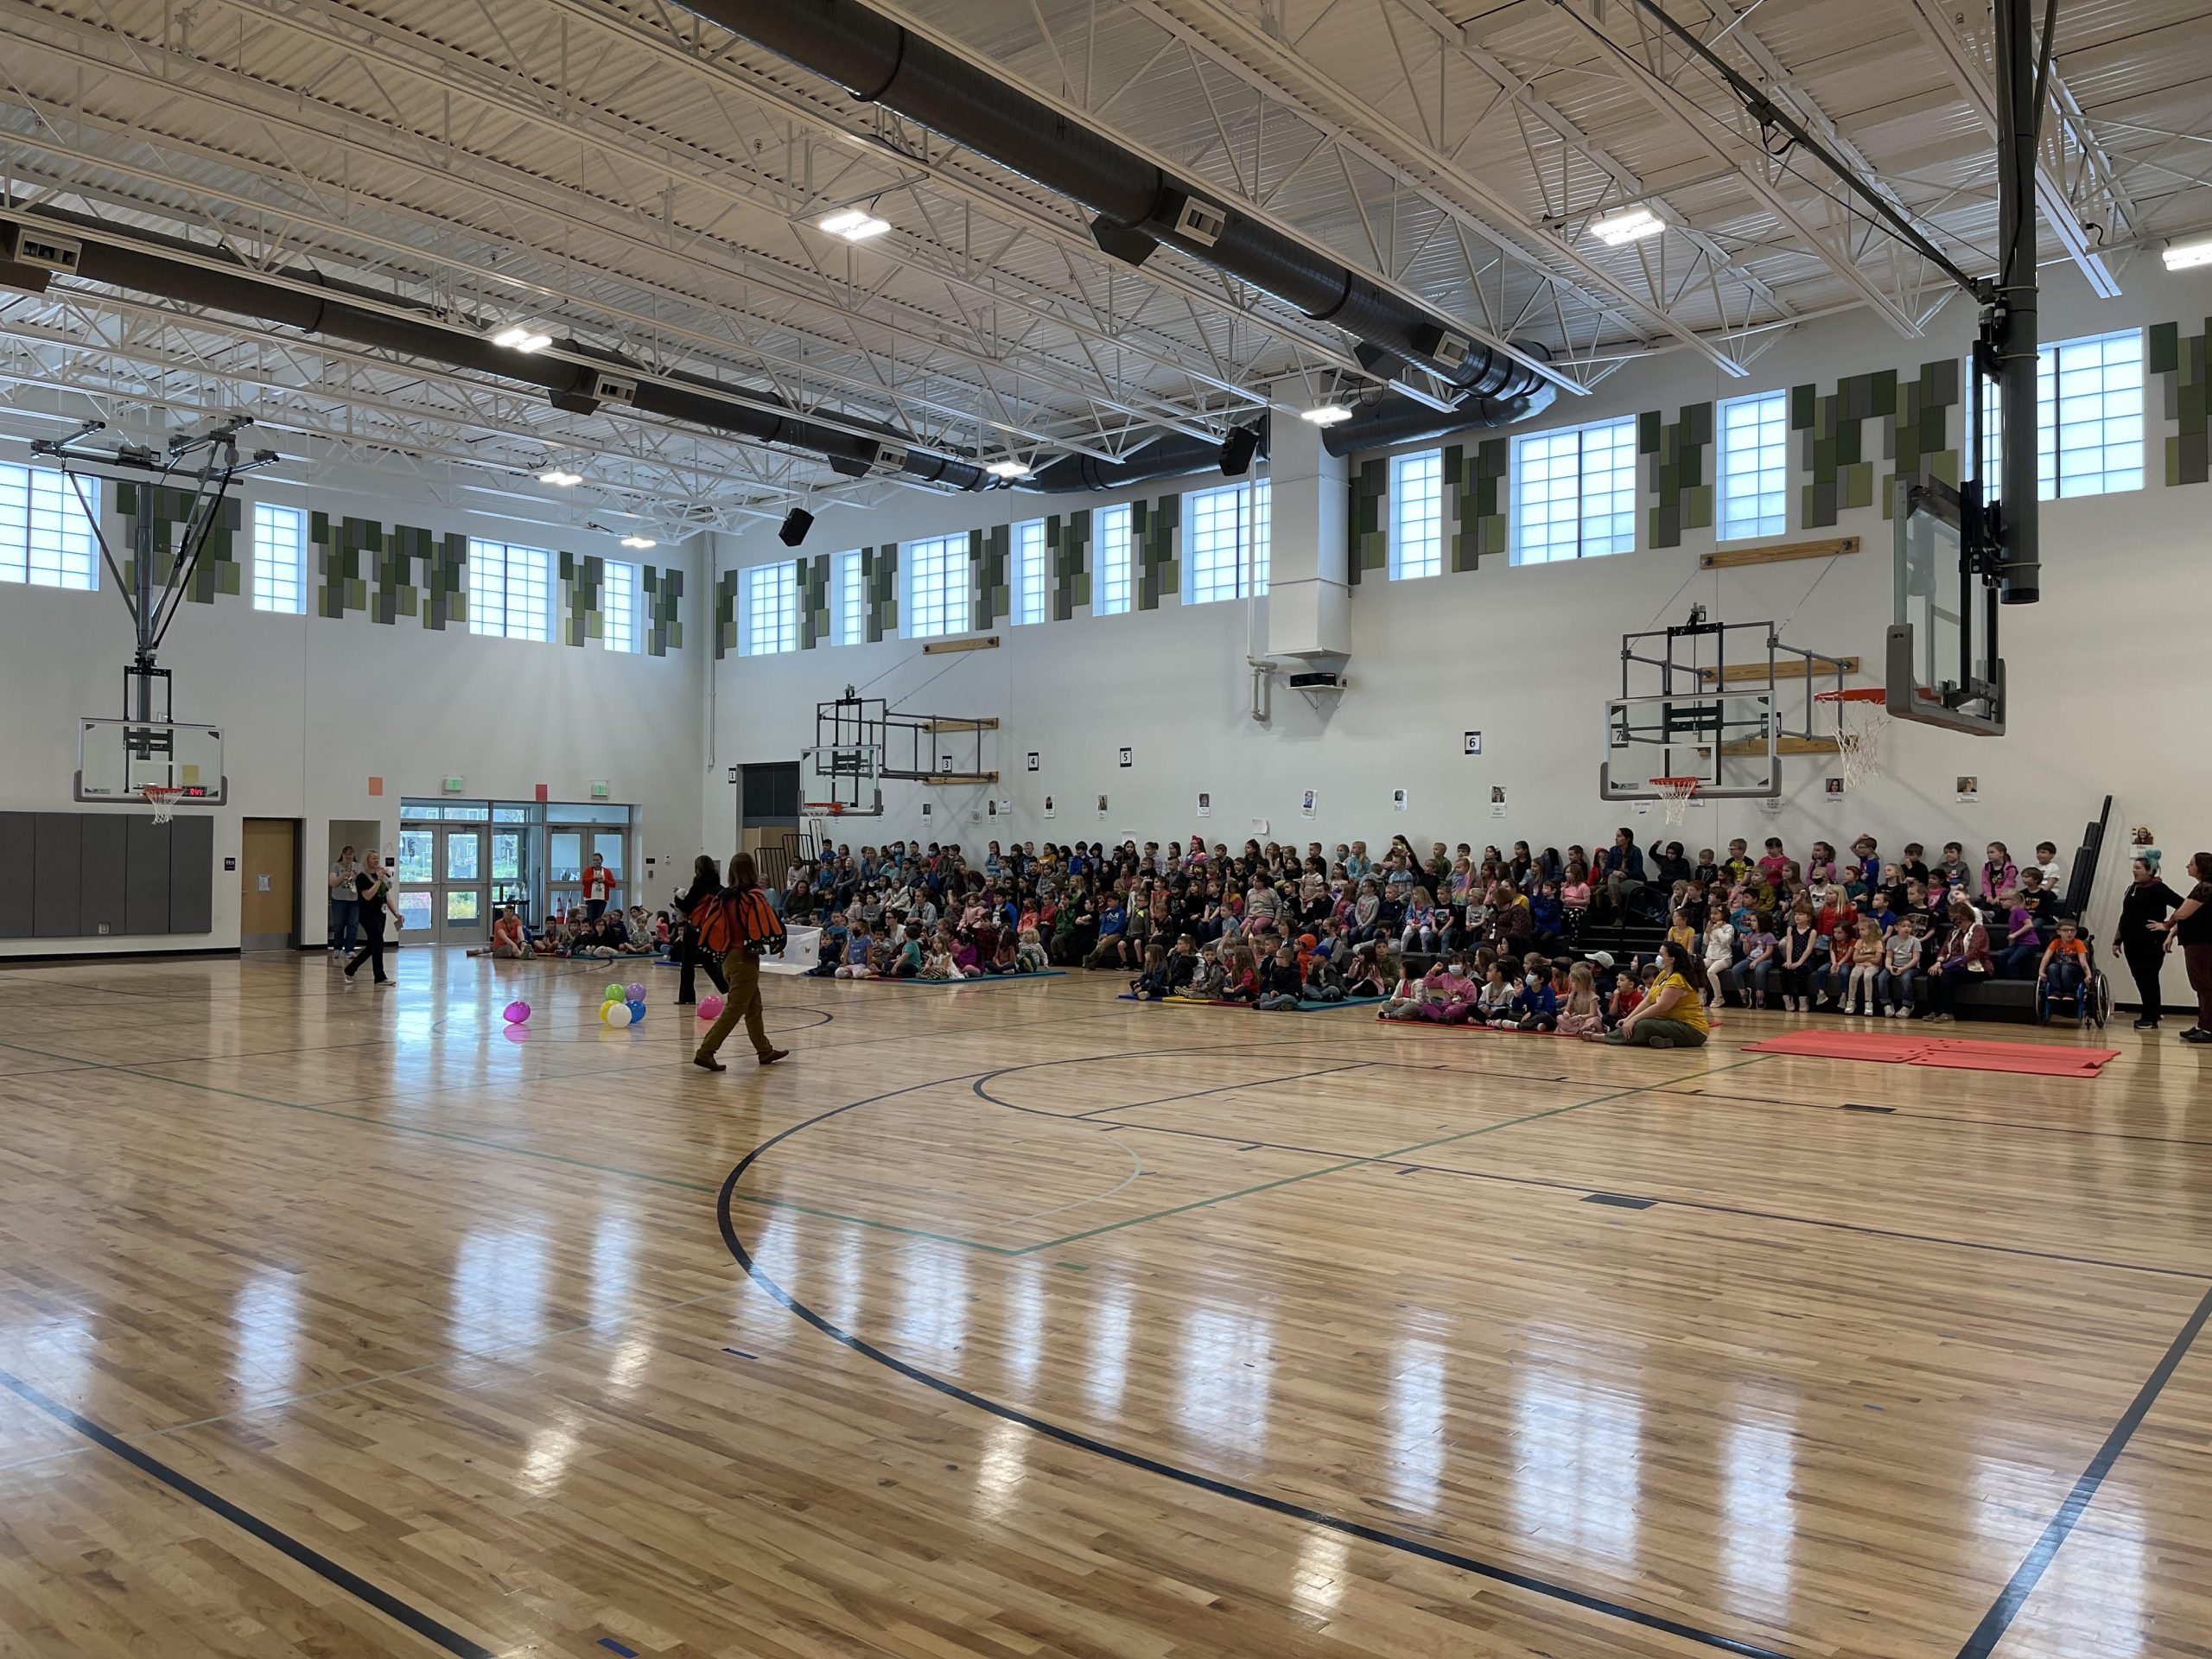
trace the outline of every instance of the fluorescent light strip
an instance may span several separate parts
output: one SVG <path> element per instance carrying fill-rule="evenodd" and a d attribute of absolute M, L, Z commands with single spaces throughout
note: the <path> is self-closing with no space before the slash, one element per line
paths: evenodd
<path fill-rule="evenodd" d="M 1352 418 L 1354 411 L 1349 407 L 1340 404 L 1327 404 L 1300 410 L 1300 418 L 1317 426 L 1326 427 L 1339 424 Z"/>
<path fill-rule="evenodd" d="M 541 351 L 551 344 L 551 336 L 514 324 L 493 335 L 493 343 L 504 348 L 512 349 L 526 354 Z"/>
<path fill-rule="evenodd" d="M 2212 237 L 2205 237 L 2190 241 L 2171 244 L 2161 251 L 2162 263 L 2168 272 L 2212 266 Z"/>
<path fill-rule="evenodd" d="M 633 535 L 622 537 L 620 544 L 625 548 L 642 550 L 653 549 L 658 545 L 657 541 L 652 538 Z"/>
<path fill-rule="evenodd" d="M 582 475 L 557 468 L 552 468 L 537 475 L 537 481 L 561 488 L 572 487 L 583 482 Z"/>
<path fill-rule="evenodd" d="M 848 208 L 829 215 L 817 221 L 817 227 L 823 232 L 853 242 L 859 242 L 886 233 L 891 227 L 887 221 L 859 208 Z"/>
<path fill-rule="evenodd" d="M 1020 461 L 1010 459 L 1003 459 L 988 463 L 984 469 L 992 476 L 1004 480 L 1016 480 L 1029 476 L 1032 468 Z"/>
<path fill-rule="evenodd" d="M 1609 246 L 1618 246 L 1659 233 L 1666 228 L 1665 224 L 1646 207 L 1637 207 L 1590 222 L 1587 231 Z"/>

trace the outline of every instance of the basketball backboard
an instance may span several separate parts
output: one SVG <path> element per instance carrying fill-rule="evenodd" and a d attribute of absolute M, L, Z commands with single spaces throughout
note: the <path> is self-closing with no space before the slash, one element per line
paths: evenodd
<path fill-rule="evenodd" d="M 1981 737 L 2005 734 L 2005 686 L 2002 658 L 1993 655 L 1998 603 L 1996 590 L 1971 571 L 1962 546 L 1967 532 L 1967 504 L 1961 493 L 1939 480 L 1899 478 L 1891 485 L 1895 549 L 1893 621 L 1887 633 L 1885 677 L 1889 715 Z"/>
<path fill-rule="evenodd" d="M 209 726 L 87 717 L 79 720 L 79 764 L 73 795 L 80 802 L 139 803 L 146 787 L 179 791 L 178 804 L 188 805 L 221 805 L 226 801 L 227 782 L 223 767 L 222 730 Z"/>
<path fill-rule="evenodd" d="M 1771 690 L 1756 691 L 1694 693 L 1612 699 L 1607 703 L 1605 750 L 1600 774 L 1601 797 L 1612 801 L 1660 799 L 1662 792 L 1652 781 L 1661 778 L 1697 778 L 1699 798 L 1768 798 L 1781 794 L 1780 745 L 1783 724 Z"/>

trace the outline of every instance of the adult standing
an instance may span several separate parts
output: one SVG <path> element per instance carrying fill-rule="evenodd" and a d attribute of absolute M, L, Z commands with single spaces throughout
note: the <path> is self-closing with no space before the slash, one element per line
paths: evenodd
<path fill-rule="evenodd" d="M 721 886 L 718 865 L 711 856 L 702 855 L 696 859 L 693 881 L 679 900 L 681 913 L 681 970 L 677 1005 L 689 1007 L 696 1002 L 696 973 L 702 967 L 717 990 L 727 995 L 728 988 L 718 960 L 710 953 L 701 950 L 698 918 L 703 906 L 720 893 Z"/>
<path fill-rule="evenodd" d="M 354 879 L 361 931 L 361 943 L 345 967 L 345 976 L 351 981 L 364 961 L 371 962 L 374 983 L 380 987 L 390 982 L 385 969 L 385 923 L 387 914 L 395 923 L 402 920 L 392 898 L 392 885 L 373 848 Z"/>
<path fill-rule="evenodd" d="M 2183 900 L 2159 876 L 2158 849 L 2150 849 L 2133 860 L 2131 884 L 2124 893 L 2113 950 L 2115 956 L 2124 957 L 2137 988 L 2141 1010 L 2133 1026 L 2136 1030 L 2158 1030 L 2162 1010 L 2161 972 L 2168 944 L 2165 930 L 2166 917 Z"/>
<path fill-rule="evenodd" d="M 1662 1049 L 1703 1046 L 1708 1039 L 1707 1019 L 1703 1004 L 1706 976 L 1694 954 L 1671 939 L 1659 946 L 1656 978 L 1650 989 L 1616 1030 L 1599 1038 L 1595 1032 L 1586 1033 L 1586 1039 Z"/>
<path fill-rule="evenodd" d="M 354 848 L 346 845 L 330 868 L 327 880 L 329 912 L 327 934 L 329 950 L 341 956 L 353 950 L 360 912 L 354 883 L 359 868 Z"/>
<path fill-rule="evenodd" d="M 607 868 L 601 855 L 594 853 L 581 876 L 582 895 L 588 920 L 596 924 L 605 912 L 614 886 L 613 874 Z"/>
<path fill-rule="evenodd" d="M 2183 1041 L 2195 1045 L 2212 1044 L 2212 853 L 2199 851 L 2191 859 L 2187 868 L 2194 884 L 2166 925 L 2168 941 L 2178 943 L 2183 950 L 2190 983 L 2198 997 L 2197 1024 L 2180 1034 Z"/>
<path fill-rule="evenodd" d="M 743 1019 L 760 1065 L 770 1065 L 786 1057 L 787 1052 L 772 1046 L 765 1032 L 763 1006 L 759 987 L 759 952 L 782 947 L 785 928 L 760 888 L 756 868 L 750 854 L 739 852 L 729 861 L 728 883 L 717 898 L 702 930 L 703 944 L 723 948 L 721 967 L 728 987 L 725 1006 L 694 1057 L 694 1064 L 712 1072 L 728 1070 L 716 1058 L 717 1051 L 739 1020 Z"/>

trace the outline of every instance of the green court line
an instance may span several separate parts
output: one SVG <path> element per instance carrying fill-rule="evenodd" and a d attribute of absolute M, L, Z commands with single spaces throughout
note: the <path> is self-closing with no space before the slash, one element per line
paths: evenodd
<path fill-rule="evenodd" d="M 1658 1091 L 1664 1085 L 1642 1084 L 1463 1132 L 1434 1138 L 1382 1154 L 1346 1160 L 1321 1168 L 1266 1182 L 1145 1215 L 1132 1217 L 1024 1247 L 1013 1254 L 1026 1255 L 1093 1237 L 1152 1221 L 1323 1177 L 1352 1168 L 1400 1160 L 1409 1154 L 1491 1134 L 1529 1122 L 1556 1116 L 1631 1095 Z M 1762 1055 L 1667 1080 L 1669 1084 L 1758 1063 L 1770 1057 Z"/>

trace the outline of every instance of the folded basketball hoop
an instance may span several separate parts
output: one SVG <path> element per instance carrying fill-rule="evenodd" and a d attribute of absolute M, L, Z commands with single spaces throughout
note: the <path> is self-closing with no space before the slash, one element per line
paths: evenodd
<path fill-rule="evenodd" d="M 1886 690 L 1873 688 L 1852 688 L 1816 692 L 1815 700 L 1833 706 L 1836 713 L 1839 758 L 1844 787 L 1853 789 L 1879 772 L 1879 750 L 1882 735 L 1891 717 L 1886 709 Z"/>
<path fill-rule="evenodd" d="M 1658 777 L 1649 780 L 1653 788 L 1660 791 L 1665 822 L 1669 828 L 1680 828 L 1686 821 L 1687 814 L 1702 780 L 1697 777 Z"/>
<path fill-rule="evenodd" d="M 150 785 L 144 785 L 139 791 L 152 810 L 155 824 L 165 824 L 172 821 L 176 804 L 189 792 L 186 788 Z"/>

